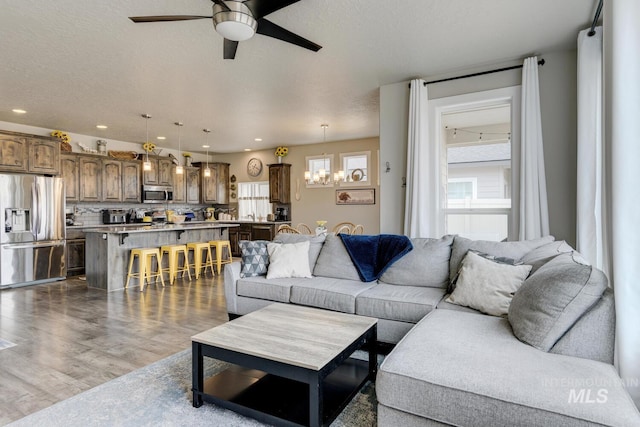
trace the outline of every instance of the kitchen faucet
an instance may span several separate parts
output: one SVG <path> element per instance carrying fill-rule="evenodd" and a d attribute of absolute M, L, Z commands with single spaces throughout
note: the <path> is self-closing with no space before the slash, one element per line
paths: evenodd
<path fill-rule="evenodd" d="M 253 219 L 251 220 L 255 222 L 255 214 L 253 213 L 247 215 Z"/>

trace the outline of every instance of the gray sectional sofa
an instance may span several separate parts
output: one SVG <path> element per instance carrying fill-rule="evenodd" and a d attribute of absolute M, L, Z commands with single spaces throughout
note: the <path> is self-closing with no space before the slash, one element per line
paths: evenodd
<path fill-rule="evenodd" d="M 388 268 L 376 282 L 363 283 L 339 236 L 331 235 L 317 237 L 279 234 L 273 241 L 279 243 L 309 242 L 309 261 L 314 277 L 269 279 L 264 276 L 240 277 L 241 263 L 234 262 L 225 267 L 225 296 L 230 317 L 246 314 L 274 302 L 298 304 L 378 318 L 378 340 L 396 345 L 380 366 L 376 383 L 379 426 L 469 425 L 474 426 L 577 425 L 640 426 L 640 414 L 625 389 L 613 365 L 615 317 L 613 295 L 602 272 L 587 265 L 569 245 L 549 237 L 523 242 L 496 242 L 474 241 L 455 236 L 445 236 L 440 239 L 412 239 L 413 249 Z M 499 258 L 500 262 L 530 265 L 532 270 L 514 295 L 505 316 L 490 316 L 474 309 L 449 302 L 459 273 L 469 251 Z"/>

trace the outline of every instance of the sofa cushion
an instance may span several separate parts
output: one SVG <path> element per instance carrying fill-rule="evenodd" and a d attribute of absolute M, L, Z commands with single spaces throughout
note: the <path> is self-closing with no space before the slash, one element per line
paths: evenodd
<path fill-rule="evenodd" d="M 295 277 L 310 278 L 312 277 L 309 265 L 309 241 L 302 241 L 304 242 L 286 244 L 282 243 L 268 243 L 267 248 L 269 255 L 269 265 L 267 273 L 267 279 Z"/>
<path fill-rule="evenodd" d="M 593 423 L 604 425 L 629 426 L 638 424 L 638 411 L 623 387 L 614 366 L 595 361 L 542 352 L 515 339 L 507 320 L 503 318 L 442 310 L 434 310 L 416 325 L 400 342 L 381 364 L 376 381 L 376 394 L 379 403 L 394 409 L 450 425 L 496 426 L 518 426 L 587 425 Z M 606 401 L 570 403 L 581 390 L 593 400 L 602 395 L 601 388 L 606 388 Z"/>
<path fill-rule="evenodd" d="M 479 311 L 472 308 L 451 303 L 447 301 L 447 300 L 450 295 L 451 294 L 447 294 L 438 304 L 435 309 L 442 309 L 447 310 L 467 312 L 467 313 L 484 314 Z"/>
<path fill-rule="evenodd" d="M 538 269 L 535 274 L 531 275 L 516 293 L 511 304 L 508 317 L 516 337 L 540 350 L 549 351 L 553 346 L 577 321 L 583 315 L 600 300 L 608 284 L 607 279 L 603 272 L 591 266 L 585 265 L 575 260 L 572 253 L 559 255 Z"/>
<path fill-rule="evenodd" d="M 531 269 L 530 265 L 512 265 L 487 259 L 470 249 L 462 262 L 459 275 L 453 293 L 448 297 L 447 302 L 470 307 L 494 316 L 506 316 L 513 296 L 527 277 Z"/>
<path fill-rule="evenodd" d="M 340 237 L 332 233 L 327 235 L 313 270 L 313 275 L 322 277 L 346 279 L 360 281 L 360 277 L 357 270 L 350 257 Z"/>
<path fill-rule="evenodd" d="M 260 240 L 252 241 L 242 240 L 238 242 L 241 252 L 241 266 L 240 277 L 245 277 L 262 276 L 267 274 L 267 270 L 269 263 L 269 258 L 267 248 L 268 241 Z"/>
<path fill-rule="evenodd" d="M 291 291 L 290 302 L 303 305 L 354 314 L 355 313 L 356 299 L 357 295 L 376 285 L 376 282 L 363 283 L 358 278 L 354 280 L 350 280 L 322 277 L 314 277 L 313 279 L 305 280 L 299 280 L 293 284 Z"/>
<path fill-rule="evenodd" d="M 448 235 L 439 239 L 425 238 L 412 238 L 413 250 L 402 257 L 386 270 L 378 281 L 396 285 L 421 286 L 441 288 L 446 288 L 449 280 L 449 262 L 454 236 Z"/>
<path fill-rule="evenodd" d="M 546 244 L 534 249 L 523 256 L 519 261 L 523 263 L 532 266 L 531 274 L 535 273 L 540 267 L 555 257 L 563 253 L 574 252 L 573 248 L 563 240 L 561 241 L 556 241 Z"/>
<path fill-rule="evenodd" d="M 471 240 L 459 236 L 455 236 L 451 252 L 449 276 L 450 281 L 449 292 L 453 291 L 457 274 L 461 263 L 468 250 L 472 249 L 481 252 L 496 256 L 512 258 L 516 260 L 522 258 L 525 254 L 538 247 L 556 240 L 553 236 L 548 236 L 537 239 L 523 241 L 501 242 L 477 240 Z"/>
<path fill-rule="evenodd" d="M 274 237 L 273 242 L 276 243 L 285 243 L 283 244 L 297 243 L 307 241 L 310 243 L 309 250 L 309 265 L 312 272 L 313 270 L 322 247 L 325 240 L 325 235 L 320 235 L 318 236 L 312 235 L 285 233 L 279 233 Z"/>
<path fill-rule="evenodd" d="M 293 284 L 305 279 L 296 278 L 268 279 L 263 275 L 258 277 L 251 277 L 238 279 L 236 287 L 236 292 L 238 296 L 255 298 L 287 303 L 290 301 L 291 288 Z"/>
<path fill-rule="evenodd" d="M 432 310 L 444 296 L 445 290 L 440 288 L 419 287 L 407 286 L 398 286 L 381 283 L 357 295 L 356 300 L 356 314 L 383 319 L 416 323 Z"/>

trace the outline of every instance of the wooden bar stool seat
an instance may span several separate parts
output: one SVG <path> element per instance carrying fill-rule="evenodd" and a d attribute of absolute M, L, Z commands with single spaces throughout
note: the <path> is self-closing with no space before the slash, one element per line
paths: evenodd
<path fill-rule="evenodd" d="M 161 256 L 163 259 L 166 252 L 168 260 L 168 266 L 162 269 L 162 273 L 168 273 L 170 284 L 173 284 L 179 272 L 183 278 L 186 271 L 190 281 L 191 279 L 190 269 L 189 267 L 187 245 L 165 245 L 160 248 Z M 179 263 L 180 253 L 183 257 L 182 267 Z"/>
<path fill-rule="evenodd" d="M 208 242 L 191 242 L 186 245 L 188 251 L 193 251 L 193 263 L 189 266 L 194 268 L 196 280 L 199 278 L 201 269 L 204 267 L 205 274 L 208 266 L 211 271 L 212 275 L 215 275 L 214 270 L 210 248 Z M 203 260 L 203 251 L 205 252 L 204 262 Z"/>
<path fill-rule="evenodd" d="M 145 281 L 150 284 L 152 276 L 154 278 L 154 282 L 157 283 L 157 279 L 159 276 L 163 287 L 164 287 L 164 280 L 162 276 L 161 265 L 161 258 L 159 248 L 133 248 L 130 253 L 128 272 L 125 287 L 126 289 L 131 278 L 139 278 L 139 283 L 140 291 L 144 291 Z M 133 264 L 136 257 L 138 258 L 138 273 L 133 272 Z M 153 259 L 155 256 L 157 267 L 155 271 L 153 271 Z"/>
<path fill-rule="evenodd" d="M 233 261 L 232 257 L 230 241 L 228 240 L 213 240 L 209 241 L 209 245 L 215 249 L 215 256 L 216 260 L 215 262 L 218 274 L 221 274 L 221 268 L 223 264 L 227 264 Z M 226 248 L 228 257 L 223 259 L 223 250 Z"/>

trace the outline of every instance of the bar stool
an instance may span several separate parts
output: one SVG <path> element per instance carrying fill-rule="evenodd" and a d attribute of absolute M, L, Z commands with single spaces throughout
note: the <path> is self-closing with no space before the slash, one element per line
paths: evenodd
<path fill-rule="evenodd" d="M 230 241 L 228 240 L 213 240 L 209 241 L 209 245 L 215 249 L 216 265 L 218 274 L 221 274 L 221 268 L 222 264 L 232 263 L 232 257 Z M 228 259 L 222 259 L 223 251 L 226 248 L 228 256 Z"/>
<path fill-rule="evenodd" d="M 191 242 L 186 245 L 188 251 L 193 251 L 193 263 L 189 266 L 194 268 L 196 280 L 199 278 L 201 269 L 204 267 L 204 271 L 206 274 L 206 268 L 210 267 L 212 275 L 215 275 L 213 268 L 213 265 L 209 243 L 205 242 Z M 202 256 L 202 252 L 206 251 L 205 259 L 203 263 Z"/>
<path fill-rule="evenodd" d="M 188 254 L 186 245 L 165 245 L 160 248 L 161 258 L 164 258 L 165 252 L 168 256 L 168 267 L 162 269 L 162 273 L 168 273 L 170 284 L 173 284 L 178 273 L 181 273 L 181 277 L 184 277 L 185 271 L 191 281 L 191 277 L 188 260 Z M 180 267 L 179 262 L 180 253 L 183 255 L 183 260 L 182 267 Z"/>
<path fill-rule="evenodd" d="M 158 275 L 164 288 L 164 281 L 162 275 L 160 262 L 161 258 L 159 248 L 133 248 L 130 253 L 128 272 L 125 287 L 127 288 L 131 277 L 137 277 L 139 280 L 140 291 L 144 291 L 145 279 L 149 284 L 151 277 L 154 277 L 154 281 L 156 284 Z M 132 272 L 134 259 L 138 256 L 138 273 Z M 157 268 L 155 273 L 152 268 L 152 258 L 155 257 L 157 262 Z"/>

